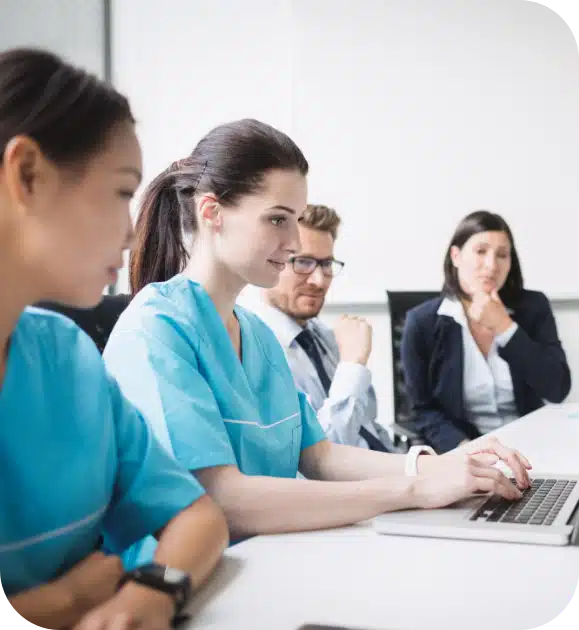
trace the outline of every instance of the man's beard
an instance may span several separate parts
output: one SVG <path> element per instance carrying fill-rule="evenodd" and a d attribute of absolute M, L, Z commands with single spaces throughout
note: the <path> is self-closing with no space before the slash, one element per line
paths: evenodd
<path fill-rule="evenodd" d="M 288 309 L 284 309 L 286 313 L 295 319 L 306 320 L 314 318 L 318 316 L 322 309 L 324 304 L 324 296 L 320 296 L 321 298 L 320 306 L 316 309 L 300 310 L 297 308 Z"/>
<path fill-rule="evenodd" d="M 317 317 L 323 307 L 325 299 L 325 295 L 320 295 L 321 301 L 319 308 L 307 310 L 301 310 L 296 307 L 290 305 L 290 300 L 285 296 L 281 297 L 275 294 L 270 295 L 270 301 L 272 305 L 290 317 L 297 320 L 308 320 Z"/>

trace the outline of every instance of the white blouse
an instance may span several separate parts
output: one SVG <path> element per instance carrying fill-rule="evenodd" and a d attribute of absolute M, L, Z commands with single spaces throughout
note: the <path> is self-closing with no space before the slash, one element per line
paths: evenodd
<path fill-rule="evenodd" d="M 481 434 L 490 432 L 519 417 L 516 408 L 512 380 L 509 365 L 498 353 L 498 348 L 506 345 L 519 327 L 515 322 L 508 330 L 494 338 L 487 358 L 480 350 L 469 328 L 467 317 L 460 301 L 446 297 L 442 301 L 437 314 L 452 317 L 462 327 L 463 353 L 463 385 L 465 406 L 468 421 L 475 425 Z"/>

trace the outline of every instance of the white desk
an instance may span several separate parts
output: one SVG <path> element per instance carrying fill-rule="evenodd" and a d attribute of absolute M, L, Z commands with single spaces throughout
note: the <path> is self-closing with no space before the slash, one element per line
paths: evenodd
<path fill-rule="evenodd" d="M 455 541 L 378 535 L 366 524 L 323 532 L 257 537 L 228 550 L 220 567 L 209 584 L 198 596 L 192 610 L 194 619 L 189 628 L 214 628 L 222 630 L 295 630 L 304 622 L 332 623 L 371 629 L 464 629 L 520 630 L 538 627 L 552 620 L 564 609 L 576 590 L 579 577 L 579 547 L 547 547 L 516 544 Z M 525 453 L 533 461 L 535 473 L 545 472 L 579 474 L 579 406 L 569 407 L 561 406 L 541 410 L 500 430 L 501 440 Z"/>

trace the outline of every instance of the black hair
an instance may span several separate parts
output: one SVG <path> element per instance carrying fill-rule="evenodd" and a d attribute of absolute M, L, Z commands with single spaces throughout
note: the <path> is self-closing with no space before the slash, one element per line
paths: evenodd
<path fill-rule="evenodd" d="M 12 138 L 21 135 L 27 136 L 36 141 L 47 158 L 61 166 L 80 167 L 105 145 L 108 134 L 114 126 L 126 121 L 134 122 L 128 101 L 110 85 L 83 70 L 71 65 L 52 53 L 34 49 L 13 49 L 0 53 L 0 165 L 7 145 Z"/>

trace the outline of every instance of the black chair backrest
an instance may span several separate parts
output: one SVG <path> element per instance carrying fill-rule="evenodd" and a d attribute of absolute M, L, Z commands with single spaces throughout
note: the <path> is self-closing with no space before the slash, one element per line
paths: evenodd
<path fill-rule="evenodd" d="M 441 292 L 427 291 L 418 292 L 394 291 L 387 291 L 388 305 L 390 314 L 391 330 L 392 363 L 394 414 L 396 423 L 403 427 L 409 425 L 411 418 L 411 407 L 405 384 L 401 358 L 401 344 L 406 318 L 408 311 L 426 301 L 439 296 Z"/>
<path fill-rule="evenodd" d="M 102 353 L 114 326 L 121 314 L 128 305 L 131 299 L 131 295 L 119 294 L 117 295 L 105 295 L 99 304 L 91 309 L 75 308 L 52 302 L 43 302 L 36 304 L 36 306 L 57 312 L 70 318 L 93 339 L 98 349 Z"/>

